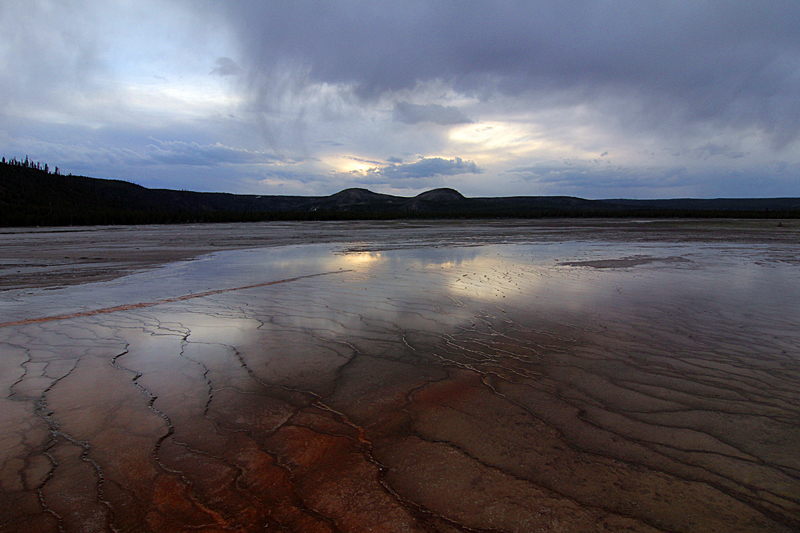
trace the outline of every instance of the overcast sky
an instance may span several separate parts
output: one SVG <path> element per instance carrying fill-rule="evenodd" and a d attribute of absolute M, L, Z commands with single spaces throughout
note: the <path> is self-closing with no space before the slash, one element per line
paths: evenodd
<path fill-rule="evenodd" d="M 413 0 L 399 1 L 297 0 L 2 0 L 0 12 L 0 156 L 32 158 L 74 174 L 127 180 L 150 187 L 243 193 L 323 195 L 354 186 L 408 197 L 434 187 L 453 187 L 468 196 L 569 195 L 590 198 L 744 197 L 800 196 L 800 1 L 525 1 Z"/>

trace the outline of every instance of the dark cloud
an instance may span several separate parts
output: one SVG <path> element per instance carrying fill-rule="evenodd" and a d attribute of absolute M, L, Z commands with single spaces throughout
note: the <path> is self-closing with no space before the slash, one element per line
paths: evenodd
<path fill-rule="evenodd" d="M 468 194 L 572 194 L 585 197 L 642 196 L 798 195 L 798 156 L 800 150 L 800 4 L 796 0 L 740 1 L 541 0 L 490 2 L 467 0 L 411 0 L 400 3 L 354 0 L 236 1 L 51 2 L 12 0 L 0 4 L 4 46 L 0 46 L 0 149 L 7 157 L 28 155 L 74 173 L 134 180 L 151 185 L 238 191 L 248 190 L 327 194 L 357 182 L 388 191 L 448 185 Z M 418 158 L 418 154 L 461 154 L 461 159 Z M 485 121 L 466 128 L 447 128 L 479 120 Z"/>
<path fill-rule="evenodd" d="M 721 145 L 709 142 L 693 150 L 692 153 L 698 157 L 703 159 L 707 159 L 713 157 L 721 157 L 729 159 L 738 159 L 746 156 L 747 154 L 740 150 L 731 147 L 727 145 Z"/>
<path fill-rule="evenodd" d="M 435 157 L 433 158 L 422 158 L 413 163 L 403 164 L 394 164 L 381 168 L 373 169 L 373 172 L 390 180 L 426 178 L 437 176 L 448 176 L 471 173 L 476 174 L 483 171 L 472 161 L 465 161 L 457 157 L 451 160 Z"/>
<path fill-rule="evenodd" d="M 383 164 L 379 161 L 361 158 L 360 157 L 350 156 L 344 155 L 346 156 L 341 156 L 345 159 L 347 159 L 361 163 L 364 163 L 374 165 L 378 165 Z"/>
<path fill-rule="evenodd" d="M 786 191 L 793 189 L 800 167 L 797 162 L 777 161 L 755 168 L 748 166 L 737 168 L 713 166 L 691 169 L 683 165 L 658 165 L 648 166 L 606 165 L 593 164 L 583 161 L 573 161 L 567 160 L 515 168 L 508 171 L 508 175 L 515 175 L 523 182 L 535 185 L 541 194 L 570 195 L 597 199 L 620 198 L 697 198 L 776 197 L 787 196 Z"/>
<path fill-rule="evenodd" d="M 198 166 L 213 166 L 225 164 L 256 164 L 273 163 L 277 161 L 286 161 L 283 157 L 273 154 L 229 147 L 218 143 L 207 145 L 201 145 L 195 142 L 171 141 L 160 141 L 156 140 L 154 144 L 149 145 L 143 153 L 137 155 L 137 162 L 143 163 L 172 164 Z"/>
<path fill-rule="evenodd" d="M 509 172 L 518 173 L 523 181 L 536 184 L 546 194 L 565 194 L 597 199 L 621 197 L 636 198 L 688 196 L 694 196 L 696 192 L 692 189 L 697 183 L 684 166 L 639 168 L 628 168 L 621 166 L 604 166 L 568 161 L 560 163 L 552 163 L 514 169 Z"/>
<path fill-rule="evenodd" d="M 429 122 L 440 125 L 453 125 L 458 124 L 471 123 L 472 121 L 463 114 L 457 107 L 449 106 L 444 106 L 436 104 L 422 105 L 413 104 L 408 102 L 399 102 L 394 106 L 393 118 L 396 122 L 400 122 L 408 124 L 416 124 L 422 122 Z"/>
<path fill-rule="evenodd" d="M 216 59 L 216 65 L 209 74 L 221 76 L 227 76 L 236 75 L 241 73 L 241 69 L 237 63 L 232 59 L 228 57 L 220 57 Z"/>
<path fill-rule="evenodd" d="M 390 188 L 394 190 L 401 190 L 418 191 L 423 189 L 442 186 L 444 181 L 449 177 L 467 174 L 479 174 L 484 171 L 474 161 L 466 161 L 457 157 L 451 160 L 437 157 L 427 158 L 423 157 L 412 163 L 394 163 L 389 165 L 373 167 L 366 171 L 354 171 L 331 176 L 337 180 L 355 183 L 360 186 L 376 188 Z"/>
<path fill-rule="evenodd" d="M 25 144 L 26 150 L 45 160 L 58 160 L 68 167 L 84 168 L 91 163 L 102 165 L 119 165 L 124 167 L 151 166 L 155 165 L 170 166 L 174 165 L 216 167 L 223 165 L 266 165 L 278 163 L 291 164 L 299 162 L 278 154 L 230 147 L 219 143 L 202 145 L 195 142 L 173 141 L 165 141 L 150 138 L 149 144 L 143 145 L 118 146 L 119 142 L 111 145 L 97 143 L 89 140 L 73 144 L 38 142 Z"/>
<path fill-rule="evenodd" d="M 653 123 L 669 118 L 673 123 L 709 122 L 738 126 L 755 126 L 773 134 L 777 142 L 785 142 L 797 135 L 800 112 L 800 30 L 800 4 L 794 1 L 756 2 L 675 1 L 655 4 L 630 0 L 611 3 L 593 0 L 579 2 L 545 1 L 475 2 L 445 0 L 392 3 L 360 1 L 306 0 L 262 3 L 254 0 L 224 3 L 225 14 L 240 39 L 248 66 L 256 72 L 270 71 L 284 64 L 302 65 L 310 81 L 351 84 L 363 98 L 417 87 L 419 83 L 440 79 L 461 91 L 485 98 L 496 92 L 514 95 L 568 90 L 571 98 L 588 101 L 611 96 L 641 102 L 631 108 Z M 396 111 L 400 119 L 416 120 L 402 109 Z"/>

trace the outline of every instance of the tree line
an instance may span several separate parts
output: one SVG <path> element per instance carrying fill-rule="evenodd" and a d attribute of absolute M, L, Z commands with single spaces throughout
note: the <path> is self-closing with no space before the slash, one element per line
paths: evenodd
<path fill-rule="evenodd" d="M 39 170 L 49 174 L 58 175 L 62 175 L 58 167 L 54 167 L 52 173 L 47 163 L 42 166 L 41 162 L 30 160 L 26 154 L 24 161 L 19 160 L 14 157 L 7 161 L 3 155 L 2 160 L 2 164 L 4 164 Z"/>
<path fill-rule="evenodd" d="M 566 197 L 539 197 L 463 199 L 458 202 L 420 202 L 421 209 L 407 210 L 397 203 L 388 205 L 379 201 L 356 206 L 341 206 L 329 197 L 271 197 L 150 189 L 128 182 L 61 174 L 57 167 L 51 172 L 49 165 L 34 161 L 26 156 L 24 160 L 0 158 L 0 227 L 17 226 L 33 226 L 242 222 L 289 220 L 382 220 L 405 219 L 544 218 L 741 218 L 800 219 L 800 198 L 711 200 L 591 201 Z"/>

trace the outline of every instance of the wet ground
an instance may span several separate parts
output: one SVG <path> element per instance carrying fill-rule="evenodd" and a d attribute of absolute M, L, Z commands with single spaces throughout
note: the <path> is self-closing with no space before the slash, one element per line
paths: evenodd
<path fill-rule="evenodd" d="M 800 230 L 786 223 L 726 221 L 670 222 L 547 221 L 525 222 L 271 224 L 6 231 L 0 238 L 0 390 L 0 532 L 179 531 L 443 531 L 664 532 L 795 531 L 800 527 Z"/>

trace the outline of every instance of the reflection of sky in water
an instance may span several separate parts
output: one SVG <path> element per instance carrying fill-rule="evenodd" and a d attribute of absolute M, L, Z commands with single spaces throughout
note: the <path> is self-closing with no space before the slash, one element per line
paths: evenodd
<path fill-rule="evenodd" d="M 357 300 L 362 308 L 379 308 L 386 299 L 412 299 L 419 296 L 462 299 L 509 306 L 557 307 L 568 310 L 592 309 L 625 294 L 645 303 L 650 298 L 712 299 L 743 305 L 755 301 L 779 301 L 794 310 L 800 284 L 796 266 L 777 263 L 759 264 L 763 251 L 758 247 L 698 244 L 630 244 L 569 241 L 555 244 L 495 245 L 468 247 L 427 247 L 374 251 L 351 251 L 328 244 L 291 246 L 220 252 L 192 261 L 177 263 L 110 281 L 49 290 L 9 291 L 0 295 L 0 321 L 37 317 L 162 299 L 211 290 L 233 288 L 325 272 L 354 271 L 327 278 L 323 287 L 337 287 L 336 283 L 362 284 L 347 291 L 362 290 Z M 660 258 L 682 257 L 691 260 L 683 263 L 655 262 L 630 268 L 606 269 L 560 265 L 569 262 L 630 257 L 645 256 Z M 271 292 L 296 290 L 298 282 L 272 287 Z M 236 294 L 237 299 L 246 299 L 251 289 Z M 200 306 L 201 300 L 190 300 L 188 305 Z"/>
<path fill-rule="evenodd" d="M 453 490 L 468 493 L 477 469 L 446 458 L 471 456 L 486 465 L 506 456 L 505 470 L 517 464 L 551 465 L 530 482 L 537 495 L 547 479 L 575 479 L 633 479 L 631 496 L 647 485 L 656 496 L 643 508 L 660 510 L 670 490 L 686 492 L 685 471 L 709 473 L 695 482 L 706 488 L 721 476 L 749 502 L 748 494 L 793 495 L 797 482 L 782 468 L 795 458 L 796 379 L 800 292 L 799 265 L 765 259 L 764 248 L 731 245 L 580 242 L 354 249 L 328 244 L 225 252 L 112 281 L 62 289 L 0 293 L 0 299 L 21 316 L 42 317 L 73 309 L 160 302 L 123 311 L 0 328 L 9 435 L 24 435 L 28 444 L 7 448 L 5 465 L 32 465 L 37 454 L 56 491 L 87 458 L 116 461 L 100 475 L 123 490 L 133 478 L 156 486 L 153 475 L 136 477 L 145 467 L 190 480 L 228 471 L 246 479 L 278 479 L 261 464 L 310 475 L 285 485 L 292 500 L 296 486 L 320 486 L 318 473 L 346 458 L 345 474 L 332 469 L 325 479 L 354 479 L 359 492 L 366 478 L 360 464 L 375 466 L 371 479 L 379 494 L 386 495 L 374 456 L 392 473 L 430 461 L 408 481 L 416 486 L 433 472 L 468 472 Z M 628 463 L 633 444 L 655 453 L 638 455 L 633 470 L 598 469 Z M 139 453 L 141 458 L 118 467 L 119 450 Z M 432 448 L 405 448 L 393 456 L 398 442 L 427 442 Z M 231 483 L 234 509 L 249 486 Z M 455 454 L 430 453 L 442 443 L 453 443 Z M 691 492 L 690 498 L 710 502 L 714 493 Z M 508 476 L 515 492 L 527 474 Z M 34 484 L 29 492 L 34 502 L 46 492 Z M 214 488 L 212 498 L 224 505 L 226 496 Z M 191 294 L 203 296 L 165 302 L 167 298 Z M 102 502 L 95 489 L 85 501 Z M 676 499 L 676 516 L 683 517 L 684 506 Z M 188 480 L 177 494 L 192 494 Z"/>

